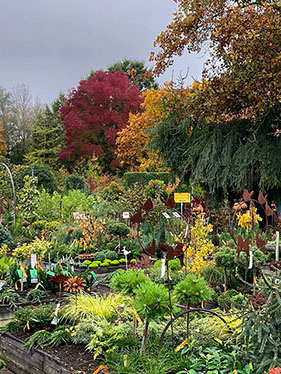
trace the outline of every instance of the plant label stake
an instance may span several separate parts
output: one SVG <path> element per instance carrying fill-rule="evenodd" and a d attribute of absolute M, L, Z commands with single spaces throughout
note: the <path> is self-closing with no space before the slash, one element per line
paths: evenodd
<path fill-rule="evenodd" d="M 164 278 L 165 274 L 166 264 L 166 255 L 165 257 L 161 259 L 162 264 L 161 267 L 161 274 L 160 278 Z"/>
<path fill-rule="evenodd" d="M 279 231 L 276 231 L 276 251 L 275 258 L 276 262 L 279 261 L 279 247 L 280 235 Z"/>
<path fill-rule="evenodd" d="M 37 263 L 37 255 L 35 254 L 31 254 L 31 267 L 34 268 L 35 268 L 35 267 Z"/>
<path fill-rule="evenodd" d="M 249 251 L 249 264 L 248 269 L 252 269 L 253 267 L 253 251 Z"/>
<path fill-rule="evenodd" d="M 51 322 L 52 325 L 57 325 L 59 321 L 58 317 L 60 305 L 60 303 L 58 303 L 56 307 L 55 313 L 53 314 L 55 314 L 53 320 Z"/>

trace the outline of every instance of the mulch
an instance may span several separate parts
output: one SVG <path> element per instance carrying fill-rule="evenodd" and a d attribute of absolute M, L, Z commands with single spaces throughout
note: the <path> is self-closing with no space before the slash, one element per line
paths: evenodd
<path fill-rule="evenodd" d="M 72 369 L 70 370 L 81 372 L 81 374 L 93 374 L 97 368 L 98 368 L 103 364 L 98 360 L 93 361 L 93 354 L 86 349 L 85 345 L 79 344 L 73 344 L 70 346 L 49 347 L 39 348 L 40 350 L 45 352 L 54 357 L 57 357 L 62 364 L 67 368 Z M 30 335 L 23 331 L 19 331 L 13 334 L 13 335 L 22 341 L 26 342 L 30 336 Z M 102 371 L 99 373 L 102 374 Z"/>

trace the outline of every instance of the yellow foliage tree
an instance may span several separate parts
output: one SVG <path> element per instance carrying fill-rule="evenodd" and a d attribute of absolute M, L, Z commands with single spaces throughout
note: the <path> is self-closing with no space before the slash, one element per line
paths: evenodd
<path fill-rule="evenodd" d="M 168 116 L 171 109 L 171 106 L 165 105 L 166 101 L 170 101 L 173 96 L 177 95 L 178 90 L 174 89 L 172 83 L 167 83 L 163 89 L 151 89 L 143 93 L 144 99 L 142 106 L 143 112 L 136 114 L 130 114 L 129 122 L 128 126 L 118 133 L 117 142 L 117 154 L 122 165 L 130 165 L 131 170 L 142 171 L 166 171 L 163 161 L 160 156 L 152 152 L 146 147 L 152 138 L 154 136 L 147 131 L 147 130 L 159 124 L 162 120 Z M 185 94 L 189 95 L 189 89 L 185 89 L 187 90 L 181 91 Z"/>
<path fill-rule="evenodd" d="M 213 226 L 210 224 L 205 224 L 204 215 L 199 215 L 196 219 L 194 226 L 191 227 L 191 240 L 190 244 L 186 249 L 186 255 L 188 259 L 191 272 L 199 273 L 202 269 L 208 265 L 206 261 L 208 255 L 214 253 L 215 247 L 212 242 L 207 236 L 213 231 Z"/>

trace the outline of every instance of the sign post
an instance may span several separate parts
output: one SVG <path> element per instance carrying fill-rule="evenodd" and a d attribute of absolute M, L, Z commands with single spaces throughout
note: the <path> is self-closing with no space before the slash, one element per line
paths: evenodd
<path fill-rule="evenodd" d="M 174 195 L 174 199 L 176 203 L 181 203 L 181 213 L 183 216 L 183 203 L 190 203 L 191 201 L 191 194 L 189 193 L 175 193 Z"/>
<path fill-rule="evenodd" d="M 130 217 L 130 213 L 128 212 L 123 212 L 123 220 L 124 218 L 128 227 L 128 221 Z"/>

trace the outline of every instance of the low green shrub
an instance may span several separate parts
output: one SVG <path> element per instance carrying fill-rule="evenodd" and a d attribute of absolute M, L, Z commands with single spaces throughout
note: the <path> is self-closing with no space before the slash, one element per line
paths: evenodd
<path fill-rule="evenodd" d="M 16 308 L 19 303 L 24 301 L 24 299 L 22 299 L 20 295 L 13 290 L 11 289 L 3 288 L 5 289 L 1 291 L 0 296 L 0 302 L 2 305 L 4 304 L 10 308 L 12 309 Z"/>
<path fill-rule="evenodd" d="M 97 251 L 94 255 L 94 260 L 97 261 L 103 262 L 106 258 L 105 253 L 102 251 L 98 252 Z"/>
<path fill-rule="evenodd" d="M 14 333 L 18 332 L 20 328 L 20 326 L 19 322 L 13 320 L 13 321 L 8 322 L 5 327 L 1 328 L 0 330 L 0 334 L 9 333 L 13 334 Z"/>
<path fill-rule="evenodd" d="M 126 236 L 130 233 L 130 229 L 125 223 L 119 222 L 114 222 L 109 224 L 107 230 L 109 234 L 116 236 L 122 237 Z"/>
<path fill-rule="evenodd" d="M 21 189 L 24 185 L 24 176 L 28 176 L 27 175 L 36 177 L 38 182 L 37 183 L 41 190 L 45 189 L 47 192 L 52 193 L 57 189 L 57 184 L 54 175 L 50 169 L 50 168 L 44 165 L 42 165 L 36 164 L 38 165 L 33 165 L 25 169 L 19 173 L 19 186 Z"/>
<path fill-rule="evenodd" d="M 98 268 L 100 264 L 99 264 L 96 262 L 92 262 L 89 266 L 89 268 Z"/>
<path fill-rule="evenodd" d="M 13 239 L 11 234 L 10 231 L 6 230 L 0 223 L 0 247 L 4 244 L 5 244 L 11 249 L 15 248 L 14 247 Z"/>
<path fill-rule="evenodd" d="M 104 319 L 97 319 L 93 325 L 94 332 L 90 341 L 87 346 L 87 349 L 94 351 L 94 359 L 96 359 L 99 355 L 112 352 L 118 349 L 118 342 L 122 339 L 124 335 L 127 330 L 127 324 L 122 324 L 116 325 L 107 321 Z"/>
<path fill-rule="evenodd" d="M 83 263 L 83 265 L 88 265 L 92 263 L 93 262 L 89 260 L 85 260 Z"/>
<path fill-rule="evenodd" d="M 20 325 L 25 325 L 29 324 L 30 328 L 36 327 L 45 326 L 50 324 L 53 318 L 52 314 L 55 310 L 55 307 L 52 305 L 42 305 L 40 306 L 35 308 L 30 306 L 22 307 L 21 307 L 15 311 L 15 321 L 18 321 Z"/>
<path fill-rule="evenodd" d="M 145 275 L 144 271 L 134 270 L 132 269 L 128 271 L 120 270 L 112 279 L 110 285 L 112 289 L 124 292 L 129 295 L 134 295 L 134 294 L 139 286 L 147 282 L 151 282 L 150 278 L 149 278 Z"/>
<path fill-rule="evenodd" d="M 65 180 L 65 189 L 66 193 L 71 190 L 79 190 L 82 192 L 87 193 L 88 191 L 88 187 L 86 182 L 84 178 L 78 175 L 73 174 L 69 174 Z"/>
<path fill-rule="evenodd" d="M 75 328 L 75 330 L 72 335 L 73 342 L 76 344 L 82 344 L 87 345 L 90 341 L 95 332 L 95 329 L 91 320 L 88 321 L 82 322 L 80 322 Z"/>
<path fill-rule="evenodd" d="M 30 301 L 36 303 L 40 302 L 40 300 L 44 297 L 45 293 L 43 290 L 35 289 L 31 289 L 27 294 L 26 298 Z"/>
<path fill-rule="evenodd" d="M 116 252 L 114 251 L 106 250 L 108 251 L 104 251 L 104 253 L 106 257 L 106 259 L 113 260 L 118 260 L 118 256 Z"/>

